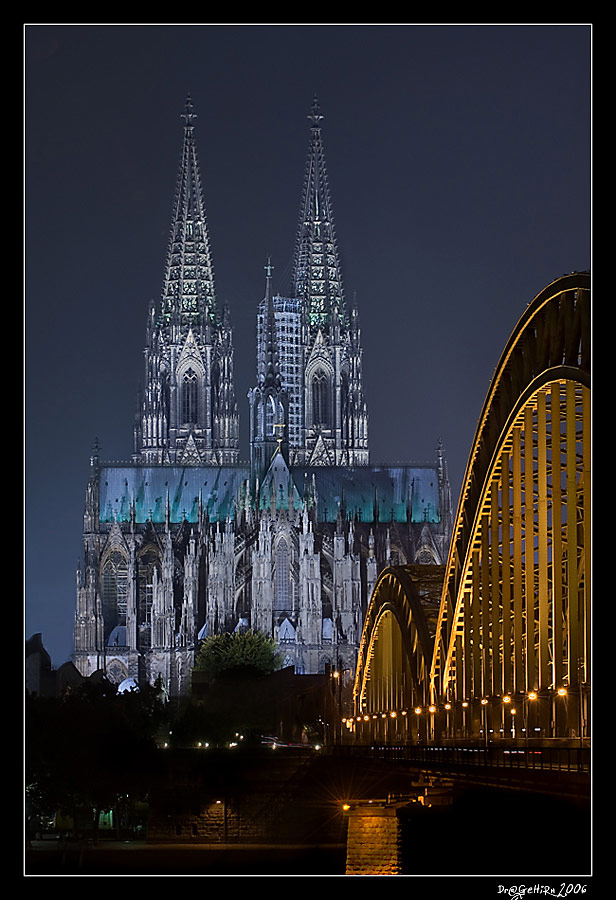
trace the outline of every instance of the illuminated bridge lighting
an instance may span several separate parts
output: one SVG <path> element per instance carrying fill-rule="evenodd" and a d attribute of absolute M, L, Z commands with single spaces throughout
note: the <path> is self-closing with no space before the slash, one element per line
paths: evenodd
<path fill-rule="evenodd" d="M 437 617 L 429 617 L 411 566 L 391 566 L 383 570 L 376 582 L 365 619 L 354 684 L 354 708 L 371 717 L 369 739 L 390 743 L 480 738 L 509 733 L 518 706 L 525 736 L 590 739 L 591 604 L 590 275 L 577 272 L 551 283 L 528 305 L 507 342 L 492 379 L 471 448 L 457 512 Z M 398 712 L 413 709 L 416 715 L 404 718 Z"/>

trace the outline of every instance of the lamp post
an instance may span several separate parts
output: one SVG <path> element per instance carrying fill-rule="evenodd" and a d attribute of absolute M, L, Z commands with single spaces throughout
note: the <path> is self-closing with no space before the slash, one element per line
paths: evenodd
<path fill-rule="evenodd" d="M 508 710 L 511 710 L 511 697 L 507 694 L 503 696 L 503 711 L 502 720 L 503 736 L 505 733 L 505 727 L 508 723 L 506 714 Z"/>
<path fill-rule="evenodd" d="M 450 719 L 450 713 L 452 709 L 452 704 L 448 702 L 444 703 L 444 708 L 447 714 L 446 722 L 447 722 L 446 730 L 448 739 L 453 740 L 453 743 L 455 743 L 455 715 L 454 713 Z"/>
<path fill-rule="evenodd" d="M 583 657 L 578 657 L 578 677 L 579 699 L 579 716 L 580 750 L 583 746 L 584 726 L 583 694 L 584 661 Z"/>
<path fill-rule="evenodd" d="M 427 719 L 427 730 L 426 741 L 433 743 L 435 742 L 435 723 L 436 705 L 431 705 L 427 708 L 430 715 L 430 720 Z"/>
<path fill-rule="evenodd" d="M 334 744 L 342 744 L 342 734 L 341 730 L 342 726 L 341 719 L 342 712 L 341 693 L 342 674 L 338 666 L 332 673 L 332 677 L 334 680 L 334 695 L 336 702 L 336 721 L 334 735 Z"/>
<path fill-rule="evenodd" d="M 530 691 L 527 695 L 526 701 L 524 705 L 525 713 L 525 739 L 527 747 L 528 745 L 528 732 L 529 728 L 528 724 L 529 712 L 529 702 L 531 703 L 537 700 L 537 693 L 534 691 Z"/>

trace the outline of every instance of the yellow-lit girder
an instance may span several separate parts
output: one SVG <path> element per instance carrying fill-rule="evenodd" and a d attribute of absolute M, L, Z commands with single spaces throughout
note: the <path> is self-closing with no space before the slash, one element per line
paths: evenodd
<path fill-rule="evenodd" d="M 432 654 L 432 644 L 419 598 L 410 575 L 406 567 L 390 567 L 382 572 L 375 586 L 364 626 L 355 679 L 355 713 L 372 713 L 397 710 L 426 700 Z"/>
<path fill-rule="evenodd" d="M 467 468 L 456 519 L 439 617 L 431 673 L 431 697 L 451 700 L 565 687 L 574 688 L 589 680 L 590 628 L 590 350 L 589 346 L 590 292 L 588 276 L 575 274 L 552 284 L 529 306 L 508 343 L 495 375 L 481 416 Z"/>

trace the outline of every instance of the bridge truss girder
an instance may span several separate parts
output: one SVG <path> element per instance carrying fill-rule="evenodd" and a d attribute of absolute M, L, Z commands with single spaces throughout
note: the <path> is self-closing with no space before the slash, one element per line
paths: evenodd
<path fill-rule="evenodd" d="M 506 346 L 490 386 L 470 454 L 455 522 L 431 659 L 426 667 L 427 647 L 396 633 L 418 628 L 422 609 L 415 608 L 412 623 L 404 623 L 404 600 L 387 596 L 386 581 L 378 582 L 369 607 L 362 643 L 372 654 L 360 659 L 356 684 L 356 717 L 376 714 L 361 705 L 381 705 L 380 717 L 417 705 L 425 720 L 426 737 L 580 738 L 590 736 L 589 708 L 591 648 L 591 539 L 590 278 L 577 272 L 548 286 L 526 309 Z M 391 667 L 400 664 L 399 677 Z M 399 579 L 399 590 L 409 588 Z"/>

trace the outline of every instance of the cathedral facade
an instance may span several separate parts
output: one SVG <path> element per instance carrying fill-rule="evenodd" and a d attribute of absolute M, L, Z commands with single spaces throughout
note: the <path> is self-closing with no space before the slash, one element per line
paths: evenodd
<path fill-rule="evenodd" d="M 324 671 L 327 665 L 354 671 L 365 611 L 379 571 L 388 564 L 445 564 L 451 529 L 451 500 L 445 459 L 439 446 L 433 463 L 422 465 L 373 465 L 369 457 L 367 408 L 363 392 L 361 335 L 357 309 L 346 306 L 322 141 L 321 117 L 315 101 L 310 118 L 310 141 L 289 296 L 278 296 L 272 290 L 272 266 L 267 263 L 264 297 L 257 307 L 257 378 L 249 393 L 250 463 L 239 462 L 239 429 L 233 370 L 233 342 L 230 309 L 218 310 L 195 140 L 195 117 L 189 100 L 184 115 L 184 137 L 161 300 L 151 305 L 147 316 L 144 387 L 135 417 L 133 458 L 125 463 L 104 463 L 96 447 L 92 453 L 84 516 L 83 561 L 78 571 L 73 662 L 84 676 L 101 669 L 117 684 L 127 678 L 153 682 L 160 675 L 172 696 L 187 692 L 196 650 L 205 636 L 240 629 L 259 630 L 277 641 L 282 662 L 307 675 Z"/>

